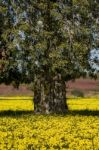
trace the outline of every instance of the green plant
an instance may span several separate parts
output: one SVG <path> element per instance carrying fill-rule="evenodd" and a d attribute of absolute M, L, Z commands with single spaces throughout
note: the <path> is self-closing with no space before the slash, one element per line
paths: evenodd
<path fill-rule="evenodd" d="M 73 89 L 75 90 L 71 91 L 71 93 L 73 96 L 80 97 L 84 97 L 84 94 L 81 90 L 77 89 Z"/>

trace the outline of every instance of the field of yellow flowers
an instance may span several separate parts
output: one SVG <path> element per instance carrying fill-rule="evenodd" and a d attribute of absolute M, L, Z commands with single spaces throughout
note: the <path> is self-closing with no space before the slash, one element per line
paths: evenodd
<path fill-rule="evenodd" d="M 30 97 L 26 99 L 27 98 L 18 98 L 20 97 L 9 99 L 5 99 L 2 97 L 0 101 L 0 111 L 1 109 L 0 116 L 0 150 L 67 150 L 99 150 L 99 113 L 98 115 L 99 107 L 99 99 L 82 99 L 68 100 L 69 109 L 70 111 L 65 115 L 35 115 L 32 113 L 33 107 L 32 98 Z M 21 111 L 22 110 L 29 112 L 27 113 L 18 114 L 17 111 Z M 11 111 L 17 113 L 13 114 L 9 113 L 10 110 Z M 8 110 L 8 114 L 3 112 Z M 85 113 L 79 114 L 80 111 Z M 96 115 L 93 113 L 97 111 Z M 86 113 L 89 112 L 91 113 Z"/>

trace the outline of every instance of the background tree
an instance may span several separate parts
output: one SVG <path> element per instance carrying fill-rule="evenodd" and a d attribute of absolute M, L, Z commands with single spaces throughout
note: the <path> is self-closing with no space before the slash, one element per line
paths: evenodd
<path fill-rule="evenodd" d="M 24 0 L 18 1 L 20 0 L 12 1 L 9 0 L 4 3 L 9 5 L 7 5 L 8 11 L 9 13 L 8 18 L 12 18 L 11 25 L 9 29 L 10 33 L 10 38 L 13 40 L 7 41 L 9 53 L 9 67 L 7 67 L 7 75 L 6 79 L 11 82 L 15 82 L 17 85 L 23 82 L 34 82 L 34 104 L 36 113 L 65 113 L 67 109 L 66 98 L 66 82 L 73 79 L 77 78 L 81 76 L 86 76 L 86 74 L 95 75 L 95 70 L 91 66 L 89 62 L 91 48 L 92 49 L 97 47 L 97 37 L 95 40 L 95 34 L 99 35 L 97 33 L 99 21 L 98 18 L 98 11 L 99 5 L 98 1 L 92 1 L 88 0 L 84 1 L 70 0 L 58 0 L 54 1 L 48 0 L 27 0 L 29 1 Z M 5 35 L 6 39 L 9 38 Z M 7 31 L 4 32 L 7 33 Z"/>

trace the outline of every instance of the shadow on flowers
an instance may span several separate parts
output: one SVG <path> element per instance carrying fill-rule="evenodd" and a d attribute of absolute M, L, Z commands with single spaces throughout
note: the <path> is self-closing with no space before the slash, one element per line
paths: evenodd
<path fill-rule="evenodd" d="M 69 112 L 71 115 L 76 115 L 89 116 L 99 116 L 99 110 L 73 110 Z"/>
<path fill-rule="evenodd" d="M 99 110 L 68 110 L 66 114 L 60 115 L 62 114 L 52 114 L 57 117 L 58 116 L 64 116 L 69 115 L 76 116 L 74 115 L 88 116 L 99 116 Z M 11 117 L 9 116 L 14 117 L 14 116 L 17 117 L 19 116 L 19 117 L 23 115 L 34 115 L 34 112 L 32 111 L 27 111 L 15 110 L 17 111 L 10 110 L 6 110 L 4 111 L 0 111 L 0 117 L 8 116 Z M 44 116 L 46 116 L 45 114 Z"/>
<path fill-rule="evenodd" d="M 9 116 L 13 116 L 11 117 L 15 116 L 19 116 L 26 115 L 33 114 L 33 111 L 23 111 L 19 110 L 21 111 L 17 110 L 16 111 L 10 110 L 6 110 L 4 111 L 0 111 L 0 117 Z"/>

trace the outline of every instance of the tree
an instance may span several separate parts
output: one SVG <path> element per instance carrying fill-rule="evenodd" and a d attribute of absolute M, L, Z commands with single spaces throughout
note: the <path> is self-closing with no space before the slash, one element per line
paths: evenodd
<path fill-rule="evenodd" d="M 14 0 L 13 3 L 9 0 L 5 1 L 6 0 L 2 0 L 1 2 L 0 0 L 0 83 L 5 82 L 7 84 L 14 83 L 12 84 L 16 87 L 14 88 L 18 88 L 19 84 L 24 81 L 24 83 L 26 79 L 27 80 L 25 75 L 24 72 L 25 69 L 23 65 L 22 68 L 22 72 L 20 69 L 20 65 L 21 57 L 23 52 L 21 51 L 19 51 L 18 44 L 18 39 L 20 35 L 19 32 L 18 28 L 16 28 L 17 19 L 17 15 L 15 13 L 14 9 L 16 9 L 17 5 L 14 5 Z M 22 64 L 24 60 L 22 58 Z M 23 75 L 24 73 L 24 77 Z"/>
<path fill-rule="evenodd" d="M 22 82 L 34 82 L 34 104 L 36 113 L 65 113 L 68 108 L 66 102 L 66 82 L 73 79 L 77 78 L 81 76 L 86 76 L 87 72 L 88 73 L 93 76 L 94 71 L 91 67 L 89 61 L 90 51 L 95 47 L 97 42 L 95 41 L 94 34 L 98 29 L 98 9 L 99 5 L 98 1 L 93 2 L 89 0 L 84 1 L 80 0 L 79 2 L 76 0 L 58 0 L 54 1 L 50 0 L 27 0 L 29 1 L 24 0 L 18 1 L 20 0 L 12 1 L 6 1 L 10 6 L 9 14 L 8 18 L 13 18 L 14 22 L 12 22 L 12 28 L 10 31 L 10 37 L 14 39 L 9 41 L 8 46 L 10 58 L 9 59 L 10 63 L 9 67 L 11 71 L 7 71 L 9 77 L 10 73 L 10 82 L 14 81 L 19 84 Z"/>
<path fill-rule="evenodd" d="M 5 25 L 4 24 L 4 19 L 5 19 L 3 15 L 3 14 L 6 10 L 6 8 L 2 5 L 0 5 L 0 74 L 2 69 L 2 72 L 4 67 L 4 66 L 6 62 L 6 41 L 3 39 L 2 34 L 3 34 Z"/>

